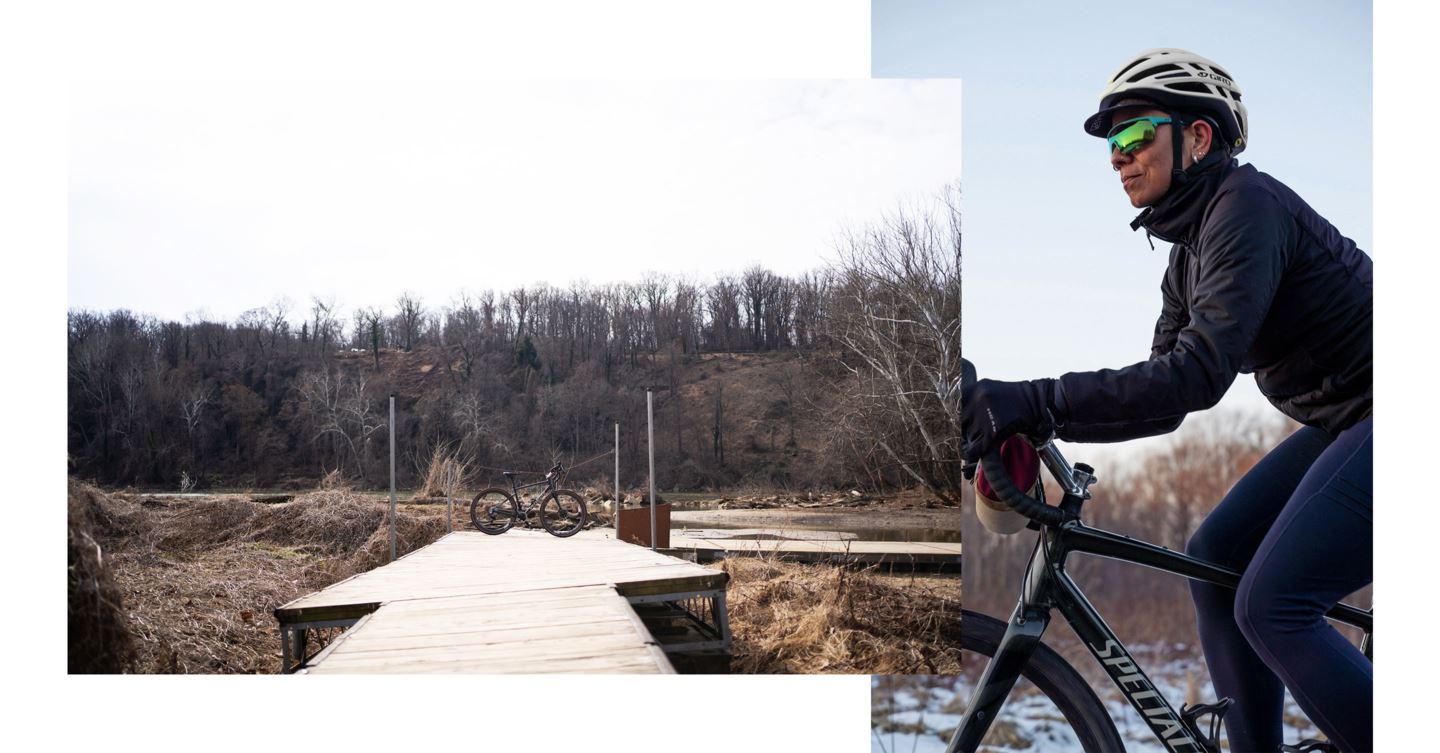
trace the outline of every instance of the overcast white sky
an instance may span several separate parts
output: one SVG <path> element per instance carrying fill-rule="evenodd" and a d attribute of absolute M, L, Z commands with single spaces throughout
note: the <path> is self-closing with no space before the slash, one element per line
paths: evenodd
<path fill-rule="evenodd" d="M 961 177 L 960 81 L 880 80 L 627 82 L 605 81 L 323 84 L 108 84 L 77 87 L 71 101 L 69 305 L 95 309 L 128 308 L 174 319 L 198 310 L 227 319 L 284 295 L 303 307 L 312 295 L 335 298 L 342 308 L 391 304 L 402 291 L 415 291 L 432 305 L 445 303 L 462 289 L 504 288 L 537 282 L 637 280 L 647 270 L 708 278 L 759 262 L 783 274 L 819 267 L 841 227 L 874 218 L 903 199 L 925 196 Z"/>

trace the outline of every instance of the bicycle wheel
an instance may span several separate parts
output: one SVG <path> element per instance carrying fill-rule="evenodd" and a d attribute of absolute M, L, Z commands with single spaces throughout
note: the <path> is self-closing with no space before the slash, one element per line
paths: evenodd
<path fill-rule="evenodd" d="M 1124 743 L 1104 706 L 1081 675 L 1054 650 L 1042 644 L 1038 646 L 1021 674 L 1023 679 L 1011 693 L 1006 704 L 1006 709 L 1019 712 L 1017 693 L 1023 693 L 1024 680 L 1028 680 L 1058 711 L 1085 753 L 1112 753 L 1125 750 Z M 962 609 L 962 664 L 967 669 L 981 670 L 997 650 L 1006 629 L 1006 623 L 982 614 Z M 993 740 L 998 744 L 1003 744 L 1001 738 L 1014 733 L 1016 719 L 1008 719 L 1013 714 L 1002 712 L 992 724 L 982 747 Z"/>
<path fill-rule="evenodd" d="M 581 496 L 570 490 L 557 490 L 544 499 L 540 507 L 540 519 L 545 530 L 558 537 L 567 537 L 581 530 L 587 522 L 587 514 L 585 502 Z"/>
<path fill-rule="evenodd" d="M 497 535 L 506 532 L 520 519 L 519 509 L 515 499 L 505 489 L 489 488 L 476 495 L 470 506 L 470 518 L 475 528 L 486 534 Z"/>

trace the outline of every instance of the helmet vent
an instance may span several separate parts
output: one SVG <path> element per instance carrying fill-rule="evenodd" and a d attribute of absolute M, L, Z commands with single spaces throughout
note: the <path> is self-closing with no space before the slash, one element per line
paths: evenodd
<path fill-rule="evenodd" d="M 1120 79 L 1126 73 L 1142 63 L 1147 61 L 1143 59 L 1137 59 L 1117 73 L 1112 79 L 1112 83 L 1116 80 Z"/>
<path fill-rule="evenodd" d="M 1155 76 L 1165 72 L 1182 70 L 1178 65 L 1172 64 L 1163 64 L 1161 65 L 1147 69 L 1127 78 L 1127 83 L 1133 83 L 1144 78 Z"/>
<path fill-rule="evenodd" d="M 1204 84 L 1192 81 L 1186 81 L 1166 85 L 1169 89 L 1207 94 L 1213 93 L 1212 88 Z"/>

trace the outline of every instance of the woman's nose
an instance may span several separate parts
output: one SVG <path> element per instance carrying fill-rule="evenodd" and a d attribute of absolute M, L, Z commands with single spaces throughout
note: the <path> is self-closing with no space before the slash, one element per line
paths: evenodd
<path fill-rule="evenodd" d="M 1112 147 L 1110 156 L 1110 160 L 1113 170 L 1119 171 L 1122 165 L 1131 160 L 1134 156 L 1121 152 L 1117 147 Z"/>

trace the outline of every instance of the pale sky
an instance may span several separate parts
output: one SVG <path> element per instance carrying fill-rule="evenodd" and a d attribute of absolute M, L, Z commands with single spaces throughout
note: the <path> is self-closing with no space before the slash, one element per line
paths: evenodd
<path fill-rule="evenodd" d="M 841 228 L 875 218 L 902 200 L 927 196 L 961 176 L 959 80 L 700 81 L 547 81 L 453 83 L 92 85 L 77 87 L 71 99 L 69 306 L 99 309 L 128 308 L 175 319 L 199 309 L 226 320 L 284 295 L 303 308 L 312 295 L 335 298 L 343 312 L 361 305 L 390 305 L 403 290 L 419 293 L 428 305 L 445 304 L 458 292 L 536 283 L 632 281 L 651 270 L 709 280 L 716 272 L 737 272 L 757 261 L 780 273 L 795 274 L 821 266 Z"/>
<path fill-rule="evenodd" d="M 872 68 L 874 76 L 959 76 L 965 81 L 964 262 L 964 350 L 984 378 L 1025 379 L 1131 364 L 1147 357 L 1160 302 L 1159 283 L 1167 263 L 1169 244 L 1157 241 L 1155 250 L 1127 225 L 1136 216 L 1108 163 L 1103 141 L 1083 133 L 1082 122 L 1094 111 L 1107 78 L 1133 54 L 1152 47 L 1182 47 L 1217 61 L 1236 78 L 1249 111 L 1251 143 L 1239 158 L 1280 179 L 1371 255 L 1371 16 L 1368 2 L 1220 2 L 1202 5 L 1151 4 L 1133 13 L 1059 1 L 1012 4 L 934 0 L 874 0 L 872 7 Z M 1249 375 L 1239 375 L 1220 407 L 1272 411 Z M 1127 449 L 1154 447 L 1161 439 L 1127 443 Z M 1081 457 L 1103 455 L 1107 449 L 1088 446 Z"/>

